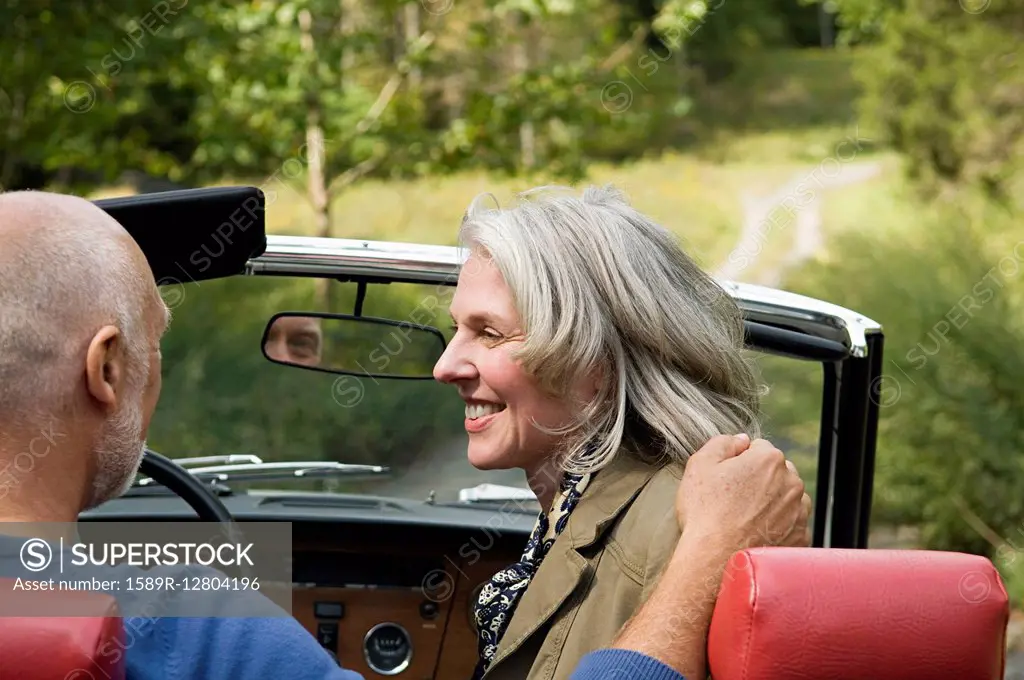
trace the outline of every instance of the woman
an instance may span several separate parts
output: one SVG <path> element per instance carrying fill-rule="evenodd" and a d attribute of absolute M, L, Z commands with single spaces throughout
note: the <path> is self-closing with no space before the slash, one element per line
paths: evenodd
<path fill-rule="evenodd" d="M 464 219 L 459 238 L 469 249 L 451 305 L 455 335 L 434 371 L 436 379 L 456 386 L 465 402 L 469 461 L 479 469 L 523 468 L 543 511 L 520 561 L 499 572 L 483 587 L 476 604 L 480 658 L 474 679 L 567 679 L 582 656 L 609 643 L 650 592 L 680 536 L 674 513 L 674 496 L 687 458 L 715 435 L 743 433 L 758 438 L 758 390 L 753 372 L 742 356 L 742 321 L 738 307 L 682 250 L 669 232 L 629 206 L 613 188 L 589 188 L 579 197 L 534 189 L 512 210 L 484 209 L 475 201 Z"/>

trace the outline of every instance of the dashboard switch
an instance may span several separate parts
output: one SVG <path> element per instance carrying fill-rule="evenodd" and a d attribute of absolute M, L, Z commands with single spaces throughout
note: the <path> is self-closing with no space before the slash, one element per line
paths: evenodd
<path fill-rule="evenodd" d="M 338 635 L 339 628 L 337 623 L 318 623 L 317 630 L 317 639 L 321 646 L 337 655 Z"/>
<path fill-rule="evenodd" d="M 432 620 L 438 617 L 439 611 L 438 603 L 428 600 L 421 603 L 419 610 L 422 618 L 428 620 Z"/>
<path fill-rule="evenodd" d="M 339 619 L 344 618 L 345 612 L 345 607 L 343 602 L 316 602 L 314 605 L 314 614 L 317 619 Z"/>

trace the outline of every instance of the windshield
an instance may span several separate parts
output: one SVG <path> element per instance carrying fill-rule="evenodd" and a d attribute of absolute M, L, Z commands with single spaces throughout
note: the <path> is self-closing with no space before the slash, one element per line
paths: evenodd
<path fill-rule="evenodd" d="M 526 487 L 524 474 L 518 470 L 478 472 L 466 459 L 467 436 L 463 427 L 464 405 L 454 387 L 429 380 L 394 380 L 336 375 L 269 362 L 260 349 L 264 331 L 273 314 L 284 311 L 353 313 L 356 284 L 299 277 L 239 277 L 167 286 L 160 290 L 174 317 L 163 342 L 162 395 L 149 432 L 148 446 L 171 458 L 234 454 L 253 454 L 265 461 L 328 461 L 389 466 L 390 474 L 289 483 L 278 480 L 245 483 L 248 488 L 300 488 L 376 494 L 424 500 L 433 492 L 438 502 L 459 500 L 459 490 L 485 483 Z M 444 285 L 396 284 L 368 286 L 362 314 L 438 326 L 448 341 L 448 303 L 455 289 Z M 296 327 L 290 340 L 293 359 L 308 351 L 308 338 Z"/>
<path fill-rule="evenodd" d="M 466 457 L 467 439 L 463 424 L 464 406 L 455 387 L 430 380 L 396 380 L 338 375 L 278 364 L 265 358 L 261 344 L 269 321 L 278 312 L 354 312 L 356 284 L 308 278 L 256 276 L 163 286 L 160 290 L 174 317 L 163 342 L 163 384 L 160 402 L 150 427 L 147 445 L 170 458 L 239 454 L 256 455 L 265 462 L 319 461 L 389 466 L 389 474 L 295 481 L 281 479 L 226 483 L 232 488 L 282 488 L 371 494 L 425 501 L 432 493 L 437 503 L 459 501 L 459 491 L 485 483 L 527 488 L 522 470 L 479 471 L 470 465 Z M 450 340 L 448 306 L 455 288 L 442 285 L 392 283 L 368 286 L 362 314 L 436 326 Z M 817 413 L 808 413 L 769 391 L 764 398 L 765 422 L 773 442 L 796 460 L 809 487 L 813 485 L 818 432 Z M 768 389 L 780 383 L 805 393 L 821 390 L 821 364 L 754 355 Z M 267 338 L 281 344 L 298 364 L 315 353 L 301 323 L 295 323 L 280 337 Z"/>

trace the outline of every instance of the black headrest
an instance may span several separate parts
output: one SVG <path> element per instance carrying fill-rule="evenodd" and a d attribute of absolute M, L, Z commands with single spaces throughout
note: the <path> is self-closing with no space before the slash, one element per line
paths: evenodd
<path fill-rule="evenodd" d="M 131 234 L 146 256 L 158 284 L 163 285 L 228 277 L 243 273 L 248 259 L 264 254 L 266 247 L 265 196 L 257 187 L 214 187 L 153 193 L 121 198 L 99 200 L 94 203 L 113 217 Z"/>

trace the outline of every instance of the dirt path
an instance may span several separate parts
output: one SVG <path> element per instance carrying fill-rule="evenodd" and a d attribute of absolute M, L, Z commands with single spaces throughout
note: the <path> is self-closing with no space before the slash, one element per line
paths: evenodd
<path fill-rule="evenodd" d="M 772 287 L 780 287 L 784 273 L 813 256 L 823 245 L 821 210 L 822 196 L 828 190 L 867 181 L 881 173 L 881 163 L 869 162 L 842 164 L 831 158 L 836 166 L 830 166 L 825 162 L 809 171 L 795 175 L 790 181 L 768 196 L 745 194 L 742 198 L 744 209 L 743 227 L 739 241 L 725 261 L 714 274 L 718 279 L 750 282 Z M 780 238 L 792 238 L 792 243 L 781 262 L 767 269 L 756 266 L 766 247 L 773 241 Z"/>

